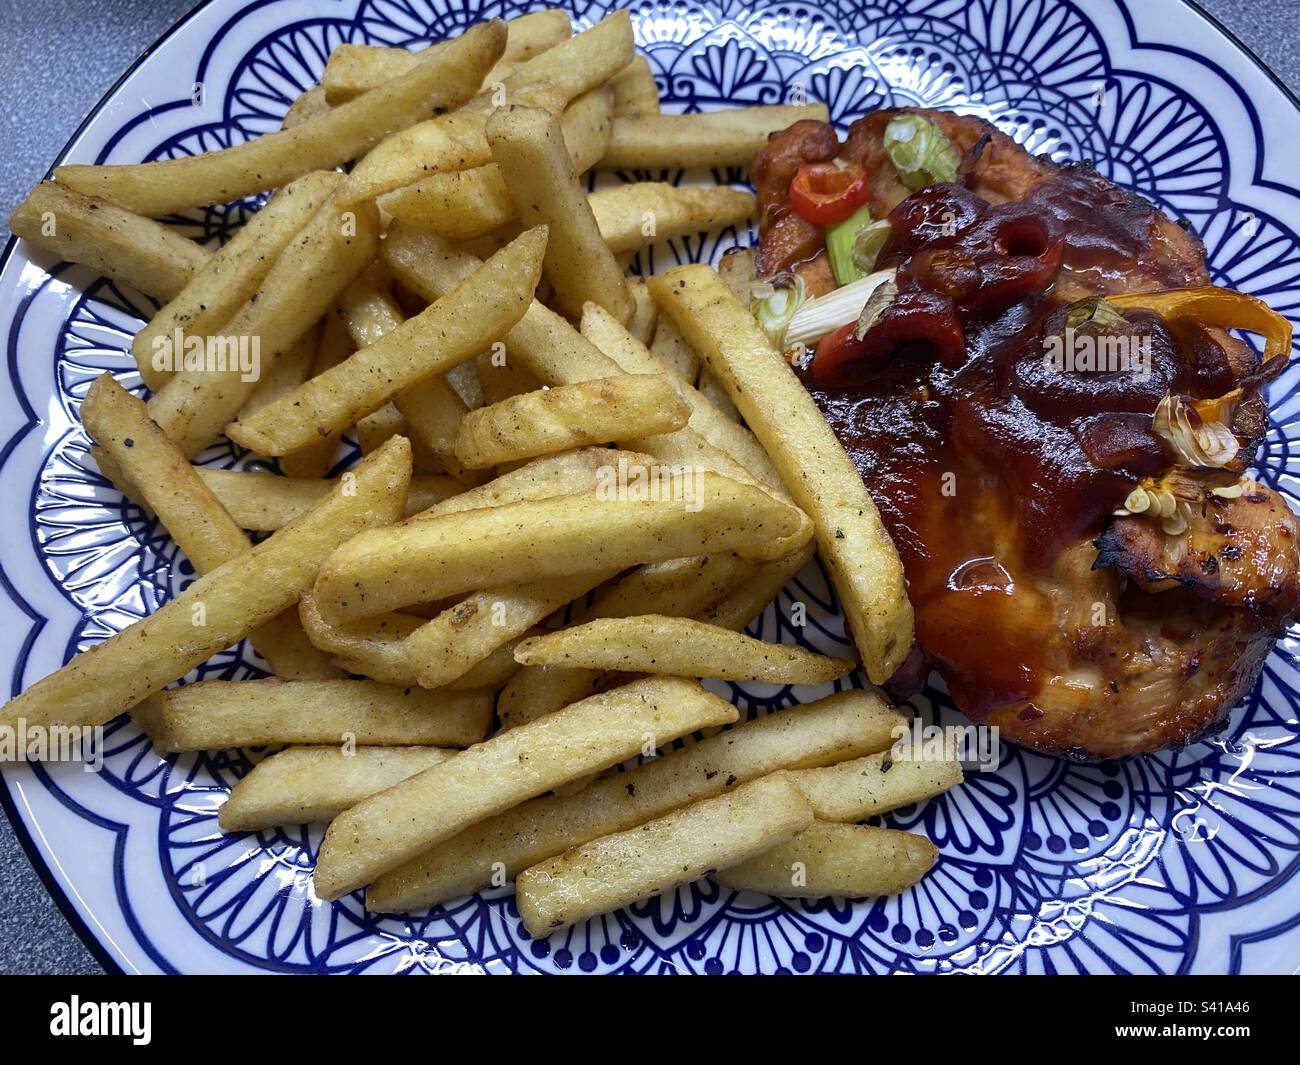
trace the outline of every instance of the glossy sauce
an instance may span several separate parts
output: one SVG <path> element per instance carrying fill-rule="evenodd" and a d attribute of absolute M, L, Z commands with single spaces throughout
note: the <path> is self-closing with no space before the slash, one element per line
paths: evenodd
<path fill-rule="evenodd" d="M 897 266 L 900 297 L 873 329 L 878 341 L 854 366 L 820 374 L 816 358 L 804 373 L 810 390 L 869 487 L 902 558 L 916 615 L 917 642 L 966 712 L 977 717 L 999 706 L 1034 698 L 1046 677 L 1063 668 L 1051 575 L 1065 548 L 1096 536 L 1136 481 L 1167 469 L 1170 460 L 1151 428 L 1151 414 L 1168 391 L 1211 397 L 1231 389 L 1234 375 L 1221 348 L 1205 336 L 1175 335 L 1152 313 L 1132 311 L 1094 336 L 1123 338 L 1127 352 L 1149 358 L 1149 372 L 1060 371 L 1046 362 L 1048 337 L 1065 335 L 1067 308 L 1063 293 L 1122 291 L 1135 261 L 1152 254 L 1154 211 L 1136 211 L 1131 198 L 1083 168 L 1053 172 L 1019 201 L 991 206 L 957 185 L 933 186 L 905 199 L 890 215 L 895 230 L 879 266 Z M 1160 288 L 1199 282 L 1190 269 L 1172 258 Z M 939 340 L 955 321 L 965 338 L 964 351 Z"/>

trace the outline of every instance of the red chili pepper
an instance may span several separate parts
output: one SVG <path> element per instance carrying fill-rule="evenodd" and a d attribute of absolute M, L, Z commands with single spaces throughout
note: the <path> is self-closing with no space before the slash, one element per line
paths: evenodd
<path fill-rule="evenodd" d="M 801 165 L 790 184 L 790 200 L 793 210 L 801 217 L 814 224 L 828 226 L 849 218 L 867 199 L 869 190 L 865 171 L 858 164 L 839 162 L 812 162 Z"/>
<path fill-rule="evenodd" d="M 857 323 L 851 322 L 823 336 L 816 346 L 813 359 L 809 365 L 810 373 L 814 380 L 832 382 L 848 375 L 848 367 L 855 361 L 861 350 L 863 344 L 855 335 Z"/>

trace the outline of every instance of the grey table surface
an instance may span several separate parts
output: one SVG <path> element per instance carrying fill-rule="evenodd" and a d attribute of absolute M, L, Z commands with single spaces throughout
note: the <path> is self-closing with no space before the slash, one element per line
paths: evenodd
<path fill-rule="evenodd" d="M 0 0 L 0 98 L 10 101 L 2 120 L 4 152 L 0 153 L 0 206 L 6 214 L 45 172 L 80 122 L 133 60 L 194 5 L 193 0 Z M 6 818 L 0 812 L 0 973 L 94 974 L 103 971 L 59 911 L 25 855 Z M 1294 90 L 1300 91 L 1300 35 L 1295 0 L 1202 0 L 1202 5 L 1259 55 Z"/>

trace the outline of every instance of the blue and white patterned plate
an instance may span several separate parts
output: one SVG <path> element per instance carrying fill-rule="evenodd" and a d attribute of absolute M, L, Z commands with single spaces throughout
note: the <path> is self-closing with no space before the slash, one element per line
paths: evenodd
<path fill-rule="evenodd" d="M 1008 748 L 996 773 L 972 773 L 964 788 L 888 819 L 936 840 L 943 857 L 921 886 L 898 899 L 783 903 L 702 883 L 536 943 L 522 929 L 508 892 L 487 892 L 414 920 L 372 917 L 355 897 L 325 906 L 309 892 L 317 829 L 222 836 L 214 812 L 254 754 L 158 757 L 125 718 L 109 727 L 104 770 L 89 774 L 74 764 L 4 765 L 4 805 L 56 899 L 107 967 L 129 971 L 434 972 L 469 966 L 491 972 L 1292 972 L 1300 962 L 1300 681 L 1294 630 L 1270 659 L 1258 686 L 1218 739 L 1123 765 L 1075 766 Z M 1222 30 L 1183 0 L 827 0 L 773 5 L 722 0 L 644 0 L 631 6 L 638 42 L 651 61 L 669 111 L 786 100 L 794 90 L 824 101 L 841 124 L 874 107 L 917 103 L 984 115 L 1035 152 L 1095 161 L 1103 172 L 1189 221 L 1207 242 L 1214 280 L 1257 294 L 1294 318 L 1300 313 L 1300 195 L 1292 189 L 1300 104 Z M 0 279 L 7 376 L 0 390 L 0 464 L 3 663 L 13 693 L 178 592 L 194 575 L 153 519 L 112 491 L 89 461 L 76 410 L 91 377 L 108 367 L 134 388 L 128 340 L 154 306 L 144 296 L 10 243 Z M 502 0 L 213 0 L 190 15 L 145 56 L 95 111 L 61 158 L 76 161 L 139 161 L 221 147 L 273 128 L 339 42 L 425 43 L 489 16 L 511 16 L 543 5 Z M 844 643 L 832 593 L 815 565 L 769 609 L 755 631 L 828 649 Z M 1297 494 L 1297 369 L 1278 381 L 1261 477 L 1291 497 Z M 734 235 L 675 242 L 655 250 L 660 263 L 715 257 L 739 239 Z M 789 704 L 818 694 L 752 685 L 732 687 L 746 709 Z M 243 206 L 195 215 L 194 234 L 218 241 L 244 214 Z M 245 676 L 254 663 L 242 647 L 205 665 L 202 676 Z M 913 702 L 926 720 L 957 721 L 945 696 L 933 690 Z M 623 4 L 576 0 L 570 11 L 582 27 Z M 815 624 L 799 630 L 787 622 L 792 601 L 808 603 Z M 234 465 L 234 451 L 214 449 L 203 461 Z"/>

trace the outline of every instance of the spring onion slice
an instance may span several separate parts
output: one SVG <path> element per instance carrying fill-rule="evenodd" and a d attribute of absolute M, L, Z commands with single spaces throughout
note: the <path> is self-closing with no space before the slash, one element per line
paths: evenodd
<path fill-rule="evenodd" d="M 789 323 L 785 337 L 785 345 L 812 344 L 836 328 L 857 321 L 867 301 L 879 286 L 894 279 L 896 272 L 893 268 L 875 272 L 818 298 L 806 301 L 796 312 Z"/>
<path fill-rule="evenodd" d="M 933 122 L 919 115 L 910 113 L 896 116 L 887 125 L 883 139 L 885 149 L 905 186 L 914 191 L 934 183 L 956 181 L 960 157 L 955 147 Z"/>
<path fill-rule="evenodd" d="M 891 224 L 886 218 L 873 222 L 858 231 L 855 235 L 852 247 L 852 258 L 862 277 L 874 271 L 878 260 L 892 232 Z"/>
<path fill-rule="evenodd" d="M 805 301 L 805 286 L 801 277 L 794 275 L 785 279 L 783 284 L 772 286 L 770 291 L 754 305 L 754 314 L 762 328 L 776 347 L 781 348 L 784 344 L 786 331 L 796 313 Z"/>
<path fill-rule="evenodd" d="M 847 285 L 864 277 L 869 271 L 860 268 L 853 252 L 859 232 L 867 229 L 873 223 L 868 206 L 862 205 L 851 217 L 827 227 L 825 237 L 826 246 L 833 274 L 839 286 Z"/>

